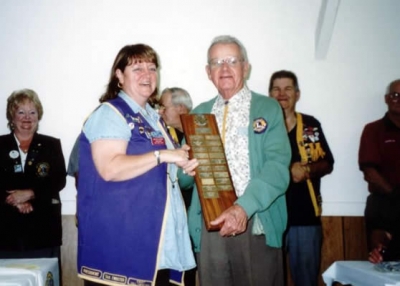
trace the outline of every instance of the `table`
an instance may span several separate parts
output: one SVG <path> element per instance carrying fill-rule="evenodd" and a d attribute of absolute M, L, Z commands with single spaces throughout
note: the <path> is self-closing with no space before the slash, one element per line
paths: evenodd
<path fill-rule="evenodd" d="M 374 264 L 367 261 L 337 261 L 332 264 L 322 275 L 324 283 L 329 286 L 335 281 L 339 282 L 343 284 L 350 284 L 353 286 L 400 286 L 400 274 L 396 273 L 388 273 L 380 272 L 374 269 Z"/>
<path fill-rule="evenodd" d="M 42 258 L 40 259 L 0 259 L 0 286 L 59 286 L 59 281 L 58 258 Z"/>

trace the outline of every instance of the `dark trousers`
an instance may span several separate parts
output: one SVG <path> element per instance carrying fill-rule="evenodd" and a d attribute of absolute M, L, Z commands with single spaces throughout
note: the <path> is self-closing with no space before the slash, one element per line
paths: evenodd
<path fill-rule="evenodd" d="M 193 269 L 186 271 L 184 275 L 184 285 L 187 286 L 196 286 L 196 276 L 197 268 L 193 268 Z"/>

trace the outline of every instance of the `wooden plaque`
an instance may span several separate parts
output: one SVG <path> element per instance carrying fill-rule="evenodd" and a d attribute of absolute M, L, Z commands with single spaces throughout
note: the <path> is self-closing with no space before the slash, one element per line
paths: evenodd
<path fill-rule="evenodd" d="M 181 115 L 181 120 L 186 141 L 191 148 L 189 151 L 190 158 L 197 158 L 199 165 L 196 170 L 195 180 L 205 222 L 206 227 L 208 231 L 220 229 L 222 225 L 214 226 L 209 223 L 217 218 L 222 212 L 233 205 L 237 198 L 235 193 L 224 150 L 216 120 L 214 114 L 190 114 L 188 115 Z"/>

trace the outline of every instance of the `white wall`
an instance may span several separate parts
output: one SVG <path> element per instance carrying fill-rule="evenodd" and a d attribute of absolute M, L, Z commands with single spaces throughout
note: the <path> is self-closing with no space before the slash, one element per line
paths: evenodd
<path fill-rule="evenodd" d="M 97 104 L 99 96 L 104 90 L 114 57 L 122 46 L 141 42 L 151 45 L 159 54 L 162 67 L 160 71 L 160 89 L 173 86 L 181 86 L 190 92 L 196 105 L 216 94 L 215 88 L 207 78 L 204 68 L 206 63 L 206 51 L 213 37 L 222 34 L 231 34 L 240 39 L 247 48 L 252 70 L 248 85 L 255 91 L 266 94 L 269 78 L 272 72 L 281 69 L 293 70 L 299 77 L 302 97 L 297 110 L 316 116 L 321 121 L 336 160 L 334 173 L 323 179 L 324 215 L 362 215 L 367 194 L 366 187 L 357 165 L 357 155 L 360 134 L 365 123 L 380 118 L 386 110 L 383 98 L 386 86 L 393 79 L 400 78 L 399 36 L 400 20 L 400 0 L 347 0 L 340 3 L 330 47 L 325 60 L 315 60 L 314 39 L 321 0 L 242 0 L 221 1 L 211 0 L 172 0 L 168 1 L 156 0 L 139 1 L 127 0 L 73 0 L 65 1 L 43 0 L 0 0 L 0 110 L 4 111 L 0 124 L 0 134 L 8 133 L 5 114 L 6 99 L 14 89 L 31 88 L 38 92 L 44 106 L 45 113 L 40 125 L 40 132 L 61 138 L 66 161 L 84 119 Z M 70 177 L 62 195 L 65 214 L 75 213 L 75 191 L 73 181 Z"/>

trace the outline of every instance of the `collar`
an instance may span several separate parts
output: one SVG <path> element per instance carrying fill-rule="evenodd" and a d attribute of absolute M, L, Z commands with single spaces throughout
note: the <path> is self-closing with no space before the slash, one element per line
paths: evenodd
<path fill-rule="evenodd" d="M 400 130 L 400 128 L 394 124 L 392 120 L 389 117 L 388 112 L 386 112 L 385 115 L 382 120 L 383 120 L 385 126 L 390 129 Z"/>
<path fill-rule="evenodd" d="M 146 103 L 146 104 L 145 108 L 143 108 L 139 105 L 130 97 L 123 91 L 121 90 L 118 94 L 118 96 L 124 100 L 135 113 L 139 113 L 139 112 L 143 115 L 147 115 L 151 117 L 153 120 L 157 121 L 160 119 L 160 115 L 151 107 L 149 103 Z"/>
<path fill-rule="evenodd" d="M 231 104 L 239 103 L 243 101 L 245 97 L 251 93 L 250 89 L 245 85 L 244 86 L 238 93 L 237 93 L 231 97 L 228 101 L 223 98 L 221 94 L 218 94 L 216 101 L 216 105 L 220 107 L 221 106 L 225 105 L 226 102 L 228 102 Z"/>

